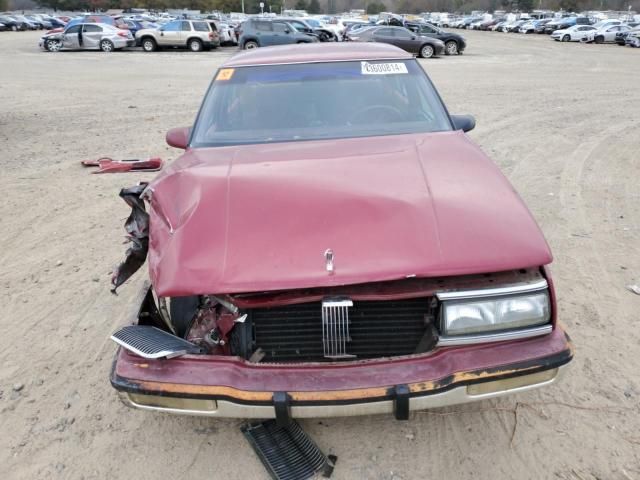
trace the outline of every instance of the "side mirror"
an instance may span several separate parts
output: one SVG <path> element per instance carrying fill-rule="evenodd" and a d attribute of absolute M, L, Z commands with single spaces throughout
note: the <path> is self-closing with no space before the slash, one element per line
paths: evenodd
<path fill-rule="evenodd" d="M 465 133 L 474 129 L 476 124 L 475 118 L 471 115 L 449 115 L 455 130 L 463 130 Z"/>
<path fill-rule="evenodd" d="M 166 143 L 171 146 L 176 148 L 183 149 L 187 148 L 189 139 L 190 129 L 186 127 L 182 127 L 178 128 L 174 128 L 168 131 L 166 135 Z"/>
<path fill-rule="evenodd" d="M 284 32 L 285 34 L 289 34 L 292 32 L 288 29 L 285 29 Z"/>

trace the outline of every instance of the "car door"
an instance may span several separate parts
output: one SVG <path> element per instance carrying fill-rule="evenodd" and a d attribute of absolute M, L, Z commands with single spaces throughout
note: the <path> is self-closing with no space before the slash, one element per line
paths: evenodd
<path fill-rule="evenodd" d="M 77 24 L 70 27 L 64 31 L 62 38 L 62 47 L 70 49 L 76 49 L 80 48 L 79 39 L 79 35 L 81 31 L 83 24 Z"/>
<path fill-rule="evenodd" d="M 191 35 L 192 30 L 192 26 L 191 22 L 187 21 L 182 21 L 180 30 L 177 41 L 176 45 L 186 45 L 186 41 Z"/>
<path fill-rule="evenodd" d="M 272 22 L 273 31 L 272 38 L 272 45 L 282 45 L 287 44 L 294 43 L 293 32 L 294 34 L 294 27 L 287 23 L 279 22 Z"/>
<path fill-rule="evenodd" d="M 419 51 L 420 43 L 419 37 L 414 34 L 408 30 L 404 28 L 399 27 L 394 29 L 393 28 L 394 40 L 394 44 L 408 52 L 412 53 L 416 53 Z"/>
<path fill-rule="evenodd" d="M 381 28 L 376 30 L 372 34 L 372 39 L 377 42 L 386 43 L 395 45 L 395 38 L 393 35 L 393 28 Z"/>
<path fill-rule="evenodd" d="M 179 43 L 181 32 L 181 21 L 172 21 L 164 25 L 160 30 L 157 40 L 158 45 L 165 46 L 170 45 L 174 45 Z"/>
<path fill-rule="evenodd" d="M 255 31 L 255 34 L 261 47 L 266 46 L 276 45 L 276 37 L 274 37 L 273 26 L 271 21 L 253 21 L 252 25 Z"/>
<path fill-rule="evenodd" d="M 103 30 L 101 26 L 94 24 L 83 24 L 82 34 L 83 42 L 82 49 L 98 49 L 99 47 L 100 40 L 103 34 Z"/>
<path fill-rule="evenodd" d="M 434 38 L 438 38 L 438 31 L 436 30 L 432 27 L 428 25 L 422 25 L 416 33 L 422 36 L 426 36 Z"/>
<path fill-rule="evenodd" d="M 604 38 L 605 42 L 610 42 L 614 41 L 616 33 L 620 30 L 620 26 L 612 26 L 608 28 L 607 28 L 604 33 Z"/>

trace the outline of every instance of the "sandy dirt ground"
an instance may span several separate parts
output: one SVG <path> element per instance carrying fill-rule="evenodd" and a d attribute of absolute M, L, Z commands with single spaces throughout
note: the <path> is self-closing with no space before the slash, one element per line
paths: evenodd
<path fill-rule="evenodd" d="M 122 158 L 161 156 L 173 160 L 180 152 L 164 145 L 164 134 L 169 127 L 190 125 L 216 67 L 236 49 L 197 54 L 185 52 L 42 53 L 37 50 L 38 33 L 1 33 L 0 38 L 0 298 L 0 479 L 262 479 L 268 476 L 239 431 L 241 421 L 180 417 L 129 410 L 120 403 L 107 380 L 115 347 L 108 337 L 123 321 L 124 311 L 145 274 L 139 274 L 115 296 L 109 293 L 109 273 L 124 253 L 122 224 L 129 210 L 117 196 L 118 189 L 152 177 L 148 174 L 90 175 L 78 165 L 79 160 L 107 155 Z M 566 380 L 547 389 L 498 400 L 413 414 L 410 422 L 398 422 L 389 416 L 303 421 L 303 426 L 325 452 L 339 455 L 334 479 L 640 479 L 640 298 L 624 287 L 640 281 L 640 88 L 640 50 L 609 45 L 559 44 L 546 37 L 466 32 L 470 45 L 465 55 L 423 61 L 451 112 L 475 114 L 479 125 L 470 135 L 494 158 L 524 198 L 546 234 L 556 257 L 552 267 L 559 295 L 559 315 L 575 342 L 576 356 Z"/>

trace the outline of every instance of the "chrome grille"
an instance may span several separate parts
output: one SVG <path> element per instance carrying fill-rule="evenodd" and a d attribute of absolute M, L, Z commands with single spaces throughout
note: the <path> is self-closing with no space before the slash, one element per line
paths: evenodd
<path fill-rule="evenodd" d="M 187 341 L 152 326 L 136 325 L 131 325 L 122 328 L 111 336 L 112 340 L 126 349 L 142 357 L 150 359 L 165 358 L 170 358 L 190 353 L 201 353 L 201 348 Z"/>
<path fill-rule="evenodd" d="M 429 324 L 431 297 L 409 299 L 373 301 L 353 301 L 353 307 L 348 307 L 348 335 L 344 336 L 347 353 L 358 359 L 364 359 L 405 355 L 414 353 Z M 260 307 L 247 310 L 252 333 L 250 351 L 260 348 L 265 352 L 264 361 L 271 362 L 332 361 L 325 356 L 324 344 L 325 338 L 322 301 L 269 307 Z"/>
<path fill-rule="evenodd" d="M 323 349 L 324 357 L 332 359 L 351 358 L 355 356 L 347 354 L 346 347 L 347 343 L 351 341 L 349 333 L 349 308 L 354 306 L 352 300 L 326 300 L 322 302 L 322 311 Z"/>

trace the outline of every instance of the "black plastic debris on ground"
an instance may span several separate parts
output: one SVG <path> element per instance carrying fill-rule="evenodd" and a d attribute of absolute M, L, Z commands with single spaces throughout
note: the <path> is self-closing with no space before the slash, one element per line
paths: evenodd
<path fill-rule="evenodd" d="M 326 457 L 317 446 L 295 421 L 291 421 L 289 425 L 285 427 L 278 426 L 275 420 L 268 420 L 261 423 L 248 425 L 241 428 L 245 436 L 274 480 L 305 480 L 313 477 L 317 472 L 321 472 L 324 477 L 331 477 L 337 457 L 330 455 Z"/>

